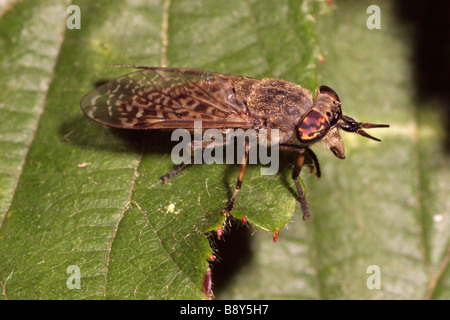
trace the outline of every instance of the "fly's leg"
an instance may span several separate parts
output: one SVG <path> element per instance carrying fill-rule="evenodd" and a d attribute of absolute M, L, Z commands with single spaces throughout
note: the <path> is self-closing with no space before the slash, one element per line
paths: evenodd
<path fill-rule="evenodd" d="M 301 186 L 298 180 L 298 177 L 300 173 L 304 161 L 304 157 L 306 149 L 300 149 L 299 152 L 299 157 L 298 157 L 296 162 L 292 173 L 292 177 L 296 186 L 300 199 L 300 203 L 302 208 L 303 214 L 303 220 L 305 220 L 310 217 L 310 216 L 306 199 Z"/>
<path fill-rule="evenodd" d="M 164 184 L 168 181 L 167 180 L 174 176 L 180 172 L 185 168 L 191 164 L 192 164 L 194 159 L 193 153 L 194 149 L 194 145 L 195 141 L 193 141 L 190 143 L 191 153 L 191 159 L 190 163 L 183 162 L 179 165 L 173 170 L 166 174 L 160 177 L 161 182 Z M 202 148 L 212 142 L 209 140 L 205 141 L 202 141 Z"/>
<path fill-rule="evenodd" d="M 191 164 L 183 162 L 173 170 L 166 174 L 160 177 L 161 182 L 164 184 L 166 183 L 168 179 L 169 179 L 177 174 L 185 168 Z M 191 162 L 192 164 L 192 159 Z"/>
<path fill-rule="evenodd" d="M 315 167 L 316 173 L 315 175 L 317 179 L 321 177 L 321 171 L 318 159 L 314 152 L 311 149 L 307 148 L 302 148 L 298 146 L 292 145 L 280 145 L 280 150 L 297 153 L 298 154 L 303 153 L 308 154 L 312 162 L 313 167 L 311 169 L 311 174 L 313 171 Z"/>
<path fill-rule="evenodd" d="M 316 170 L 316 178 L 320 178 L 321 176 L 321 171 L 318 159 L 314 152 L 310 149 L 308 147 L 305 151 L 307 152 L 311 159 L 313 163 L 313 167 L 311 169 L 311 173 L 312 173 L 314 166 Z"/>
<path fill-rule="evenodd" d="M 233 194 L 227 207 L 223 210 L 222 211 L 225 216 L 229 216 L 231 211 L 233 207 L 237 196 L 241 188 L 244 175 L 246 166 L 248 161 L 249 151 L 249 146 L 248 142 L 246 142 L 245 147 L 245 153 L 242 161 L 240 170 L 236 186 Z"/>
<path fill-rule="evenodd" d="M 311 149 L 292 145 L 280 145 L 280 149 L 283 150 L 297 153 L 298 157 L 293 170 L 292 174 L 292 178 L 294 181 L 300 199 L 300 203 L 302 208 L 303 214 L 303 221 L 310 217 L 307 201 L 302 188 L 298 179 L 302 167 L 304 163 L 305 154 L 307 154 L 311 159 L 316 170 L 316 177 L 319 178 L 321 174 L 319 163 L 317 157 Z"/>

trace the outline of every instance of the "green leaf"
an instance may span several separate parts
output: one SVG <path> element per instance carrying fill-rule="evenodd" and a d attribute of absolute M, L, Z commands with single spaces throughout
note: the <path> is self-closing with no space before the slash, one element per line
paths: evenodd
<path fill-rule="evenodd" d="M 66 3 L 57 0 L 11 2 L 0 10 L 0 78 L 1 90 L 0 161 L 0 291 L 5 299 L 204 299 L 203 278 L 211 266 L 216 298 L 275 299 L 449 299 L 449 188 L 450 172 L 448 153 L 443 147 L 446 132 L 437 100 L 416 101 L 409 55 L 409 37 L 390 2 L 381 0 L 382 30 L 369 30 L 366 26 L 368 2 L 339 1 L 339 6 L 301 1 L 99 1 L 76 1 L 81 10 L 81 29 L 66 29 Z M 391 128 L 371 131 L 384 142 L 378 143 L 353 134 L 342 134 L 346 149 L 346 160 L 338 160 L 328 149 L 313 146 L 321 162 L 322 178 L 318 181 L 304 169 L 303 176 L 312 217 L 304 222 L 290 174 L 295 157 L 283 154 L 278 176 L 260 176 L 260 165 L 249 166 L 232 215 L 246 218 L 250 224 L 244 225 L 236 219 L 225 223 L 223 241 L 218 241 L 214 230 L 225 222 L 220 210 L 227 205 L 237 179 L 239 165 L 195 165 L 182 171 L 163 186 L 158 177 L 172 169 L 170 132 L 131 132 L 109 129 L 87 119 L 78 107 L 81 97 L 101 83 L 131 71 L 111 64 L 187 67 L 249 76 L 281 78 L 301 84 L 312 91 L 316 86 L 316 63 L 319 57 L 317 35 L 326 60 L 318 69 L 319 82 L 338 91 L 344 113 L 361 121 L 391 124 Z M 78 266 L 81 273 L 80 289 L 68 289 L 68 266 Z M 381 289 L 368 289 L 367 283 L 371 265 L 379 266 Z M 280 229 L 279 239 L 274 245 L 271 234 Z M 208 265 L 212 253 L 218 259 Z"/>
<path fill-rule="evenodd" d="M 270 1 L 268 7 L 256 1 L 205 1 L 201 5 L 196 1 L 131 1 L 80 1 L 81 30 L 66 28 L 66 7 L 57 1 L 41 3 L 25 1 L 5 6 L 2 18 L 1 58 L 3 70 L 0 80 L 8 90 L 1 95 L 1 106 L 8 116 L 2 118 L 2 133 L 6 142 L 1 153 L 6 166 L 4 172 L 5 186 L 1 200 L 3 213 L 0 232 L 0 281 L 5 299 L 149 299 L 208 298 L 203 291 L 203 279 L 209 267 L 208 261 L 213 253 L 208 237 L 215 241 L 216 234 L 204 235 L 223 225 L 225 218 L 221 212 L 233 192 L 240 166 L 191 166 L 163 185 L 158 178 L 174 168 L 169 154 L 174 144 L 166 132 L 131 132 L 107 128 L 91 121 L 82 114 L 78 104 L 82 96 L 103 82 L 130 71 L 109 66 L 115 64 L 180 66 L 259 77 L 265 75 L 301 82 L 310 89 L 314 88 L 317 46 L 307 8 L 294 1 Z M 259 166 L 248 166 L 244 185 L 232 214 L 239 218 L 245 217 L 252 224 L 271 233 L 281 229 L 293 216 L 296 204 L 295 188 L 289 177 L 289 162 L 284 159 L 282 176 L 262 177 Z M 74 265 L 81 273 L 80 289 L 69 289 L 76 276 L 70 269 Z M 288 58 L 296 51 L 296 60 Z M 72 19 L 77 12 L 69 11 Z"/>

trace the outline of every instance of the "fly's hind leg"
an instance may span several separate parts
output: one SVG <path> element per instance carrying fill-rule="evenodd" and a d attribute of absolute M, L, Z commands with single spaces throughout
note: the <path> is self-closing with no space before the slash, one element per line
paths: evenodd
<path fill-rule="evenodd" d="M 194 162 L 194 155 L 193 157 L 194 151 L 195 141 L 190 142 L 191 154 L 191 158 L 189 163 L 185 162 L 183 162 L 174 169 L 166 174 L 160 177 L 161 182 L 164 184 L 171 178 L 180 172 L 185 168 L 190 165 Z M 202 146 L 202 150 L 203 149 L 209 144 L 213 141 L 210 140 L 205 140 L 207 141 L 201 141 Z"/>
<path fill-rule="evenodd" d="M 189 163 L 185 162 L 183 162 L 174 169 L 166 174 L 160 177 L 161 182 L 164 184 L 168 181 L 167 180 L 171 178 L 180 172 L 192 163 L 193 163 L 193 155 L 192 151 L 194 147 L 194 143 L 193 140 L 190 144 L 191 152 L 191 158 Z"/>
<path fill-rule="evenodd" d="M 168 179 L 169 179 L 177 174 L 185 168 L 191 164 L 183 162 L 173 170 L 166 174 L 160 177 L 161 182 L 164 184 L 166 183 Z"/>

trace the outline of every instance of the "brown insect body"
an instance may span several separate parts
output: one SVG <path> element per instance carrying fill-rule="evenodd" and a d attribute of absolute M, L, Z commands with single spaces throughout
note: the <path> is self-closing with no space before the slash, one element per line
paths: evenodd
<path fill-rule="evenodd" d="M 340 98 L 333 90 L 325 86 L 316 89 L 315 100 L 309 91 L 302 87 L 284 80 L 272 79 L 259 79 L 188 69 L 124 66 L 136 68 L 141 70 L 114 79 L 84 96 L 81 101 L 81 109 L 90 118 L 107 126 L 132 129 L 172 129 L 181 128 L 193 130 L 195 121 L 202 121 L 202 129 L 215 128 L 224 130 L 233 128 L 252 129 L 278 129 L 280 149 L 297 153 L 298 157 L 292 174 L 300 199 L 304 219 L 309 217 L 307 203 L 298 179 L 306 153 L 310 156 L 316 171 L 316 177 L 320 177 L 320 167 L 316 156 L 309 147 L 316 142 L 324 142 L 338 158 L 345 158 L 343 142 L 339 134 L 340 129 L 349 132 L 354 132 L 366 137 L 379 141 L 362 130 L 367 128 L 388 127 L 387 125 L 360 123 L 349 117 L 342 114 Z M 235 190 L 227 208 L 222 211 L 229 216 L 241 186 L 248 157 L 249 145 L 246 150 Z M 161 178 L 164 183 L 188 165 L 183 163 L 178 167 Z"/>
<path fill-rule="evenodd" d="M 244 79 L 235 83 L 236 95 L 246 103 L 248 114 L 254 119 L 258 119 L 262 127 L 280 130 L 280 144 L 294 144 L 298 146 L 299 142 L 296 136 L 296 126 L 299 120 L 313 105 L 313 98 L 310 92 L 302 87 L 284 80 L 272 79 L 264 79 L 260 80 L 254 79 Z"/>

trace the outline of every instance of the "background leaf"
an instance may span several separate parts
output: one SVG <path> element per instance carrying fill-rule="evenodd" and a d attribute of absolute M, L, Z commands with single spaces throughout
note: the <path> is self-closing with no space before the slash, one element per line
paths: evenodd
<path fill-rule="evenodd" d="M 409 60 L 413 47 L 414 24 L 403 20 L 411 16 L 387 1 L 381 1 L 382 30 L 369 30 L 366 26 L 368 1 L 343 1 L 333 5 L 299 1 L 128 1 L 74 1 L 81 9 L 81 30 L 67 30 L 65 23 L 67 3 L 26 1 L 7 3 L 0 11 L 0 82 L 5 89 L 0 95 L 1 121 L 1 163 L 0 282 L 4 299 L 119 299 L 206 298 L 201 287 L 211 253 L 218 258 L 212 265 L 215 298 L 314 299 L 352 298 L 383 299 L 449 298 L 448 177 L 447 124 L 441 121 L 449 111 L 440 107 L 447 97 L 420 94 L 414 60 Z M 106 128 L 86 119 L 79 109 L 79 98 L 99 84 L 131 70 L 107 67 L 111 64 L 168 65 L 259 77 L 276 77 L 299 83 L 312 90 L 318 85 L 315 76 L 319 53 L 317 35 L 326 61 L 319 67 L 319 83 L 329 85 L 339 93 L 345 113 L 362 121 L 391 124 L 391 128 L 373 132 L 384 140 L 381 144 L 350 134 L 343 134 L 347 159 L 341 162 L 325 149 L 315 148 L 322 165 L 323 177 L 318 181 L 304 173 L 312 218 L 304 223 L 290 174 L 293 158 L 283 155 L 280 176 L 260 177 L 258 165 L 249 167 L 233 215 L 243 217 L 268 233 L 233 220 L 227 223 L 223 242 L 210 233 L 209 239 L 203 234 L 223 224 L 222 208 L 227 204 L 235 183 L 239 166 L 192 166 L 163 186 L 157 178 L 172 169 L 170 133 L 138 133 Z M 68 290 L 66 283 L 69 265 L 81 267 L 81 290 Z M 369 265 L 381 267 L 381 290 L 369 290 L 366 285 Z M 275 245 L 270 234 L 290 221 Z M 445 64 L 441 74 L 449 74 Z"/>

